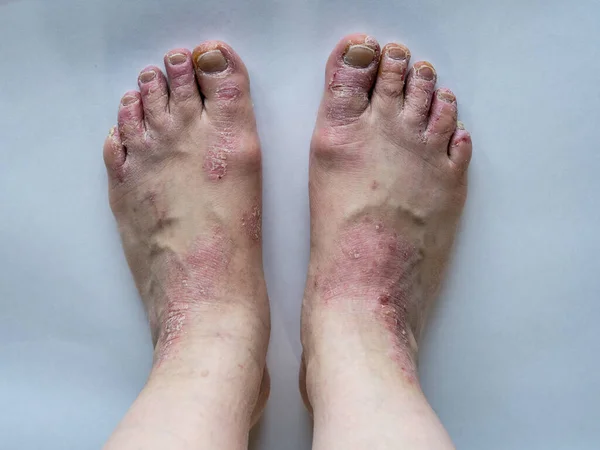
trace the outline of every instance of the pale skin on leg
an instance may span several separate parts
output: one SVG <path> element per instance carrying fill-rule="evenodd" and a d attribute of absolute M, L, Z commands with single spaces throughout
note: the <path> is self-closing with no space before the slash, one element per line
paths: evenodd
<path fill-rule="evenodd" d="M 310 178 L 311 222 L 311 256 L 302 314 L 302 340 L 304 351 L 299 385 L 314 419 L 313 450 L 394 449 L 451 449 L 455 447 L 420 389 L 417 368 L 418 344 L 428 310 L 437 293 L 466 196 L 466 174 L 472 151 L 469 133 L 457 124 L 457 105 L 455 95 L 447 89 L 435 89 L 436 72 L 428 62 L 417 62 L 409 69 L 410 50 L 399 44 L 388 44 L 382 49 L 372 37 L 357 34 L 345 37 L 333 51 L 327 63 L 325 91 L 311 145 Z"/>
<path fill-rule="evenodd" d="M 139 91 L 126 92 L 119 107 L 118 123 L 105 142 L 104 157 L 108 172 L 110 203 L 118 224 L 126 256 L 147 312 L 155 345 L 154 365 L 146 385 L 105 446 L 106 450 L 135 449 L 212 449 L 237 450 L 247 448 L 249 430 L 263 409 L 270 388 L 265 362 L 270 326 L 268 302 L 262 269 L 261 228 L 261 153 L 250 97 L 248 74 L 239 56 L 226 43 L 206 42 L 194 50 L 174 49 L 165 56 L 166 77 L 158 66 L 147 67 L 139 76 Z"/>

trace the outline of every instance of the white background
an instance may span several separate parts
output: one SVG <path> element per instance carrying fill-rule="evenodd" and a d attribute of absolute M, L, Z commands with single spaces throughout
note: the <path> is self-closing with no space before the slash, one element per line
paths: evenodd
<path fill-rule="evenodd" d="M 600 237 L 600 147 L 599 143 L 600 3 L 592 0 L 565 1 L 507 0 L 502 2 L 425 0 L 353 1 L 133 1 L 34 1 L 0 0 L 0 423 L 0 449 L 98 449 L 141 389 L 151 364 L 151 346 L 145 318 L 123 256 L 107 200 L 101 145 L 114 120 L 121 93 L 136 86 L 137 72 L 148 64 L 160 64 L 166 50 L 212 38 L 227 40 L 240 53 L 249 68 L 264 153 L 264 258 L 273 312 L 273 331 L 269 359 L 273 381 L 271 401 L 259 429 L 253 435 L 258 450 L 297 450 L 310 448 L 310 424 L 296 388 L 299 356 L 299 313 L 308 256 L 307 151 L 323 83 L 324 63 L 331 48 L 346 32 L 365 31 L 384 43 L 394 39 L 409 45 L 415 59 L 431 59 L 440 74 L 440 84 L 451 87 L 459 97 L 460 117 L 472 132 L 475 150 L 470 176 L 470 194 L 448 282 L 433 315 L 421 353 L 421 374 L 425 392 L 460 449 L 600 449 Z"/>

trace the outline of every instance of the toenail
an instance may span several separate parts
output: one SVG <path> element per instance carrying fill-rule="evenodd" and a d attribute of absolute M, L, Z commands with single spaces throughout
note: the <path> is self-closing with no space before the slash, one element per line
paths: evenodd
<path fill-rule="evenodd" d="M 397 60 L 406 60 L 408 56 L 407 52 L 404 48 L 400 47 L 391 47 L 387 49 L 387 56 L 392 59 Z"/>
<path fill-rule="evenodd" d="M 437 97 L 441 100 L 448 103 L 454 103 L 456 100 L 455 96 L 452 93 L 443 91 L 438 91 L 437 93 Z"/>
<path fill-rule="evenodd" d="M 122 105 L 124 106 L 128 106 L 138 101 L 137 97 L 133 96 L 124 96 L 122 100 Z"/>
<path fill-rule="evenodd" d="M 182 53 L 173 53 L 168 56 L 169 63 L 172 65 L 179 65 L 184 63 L 187 59 L 187 55 L 186 55 Z"/>
<path fill-rule="evenodd" d="M 148 83 L 156 78 L 156 72 L 152 70 L 150 70 L 141 73 L 139 78 L 140 82 L 144 83 Z"/>
<path fill-rule="evenodd" d="M 213 50 L 206 52 L 197 57 L 196 61 L 198 68 L 204 72 L 213 73 L 220 72 L 224 70 L 228 67 L 228 62 L 220 50 Z"/>
<path fill-rule="evenodd" d="M 373 49 L 364 45 L 351 45 L 348 49 L 344 55 L 344 59 L 345 63 L 352 66 L 361 68 L 365 68 L 369 66 L 375 58 L 375 53 Z"/>
<path fill-rule="evenodd" d="M 457 121 L 457 129 L 461 130 L 465 130 L 465 126 L 463 122 L 461 121 Z"/>
<path fill-rule="evenodd" d="M 414 68 L 416 69 L 415 70 L 416 74 L 419 78 L 421 78 L 425 80 L 430 81 L 434 80 L 435 76 L 435 71 L 433 67 L 428 64 L 424 64 Z"/>

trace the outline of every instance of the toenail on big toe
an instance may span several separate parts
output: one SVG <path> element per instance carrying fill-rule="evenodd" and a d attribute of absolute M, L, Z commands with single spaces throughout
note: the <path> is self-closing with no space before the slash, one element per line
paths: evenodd
<path fill-rule="evenodd" d="M 375 58 L 375 54 L 374 50 L 366 46 L 362 45 L 351 45 L 348 49 L 344 55 L 344 62 L 348 65 L 361 68 L 365 68 L 369 66 Z"/>
<path fill-rule="evenodd" d="M 202 54 L 197 58 L 196 62 L 199 69 L 204 72 L 209 73 L 215 73 L 220 72 L 224 70 L 228 67 L 228 63 L 226 59 L 220 50 L 212 50 Z"/>
<path fill-rule="evenodd" d="M 431 66 L 427 64 L 423 64 L 417 68 L 415 68 L 416 74 L 418 77 L 428 81 L 432 81 L 435 77 L 435 71 L 432 66 Z"/>

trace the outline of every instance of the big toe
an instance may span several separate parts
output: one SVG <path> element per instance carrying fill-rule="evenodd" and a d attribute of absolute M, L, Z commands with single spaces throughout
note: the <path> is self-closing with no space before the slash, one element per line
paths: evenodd
<path fill-rule="evenodd" d="M 204 101 L 204 107 L 209 119 L 219 122 L 233 123 L 239 126 L 250 124 L 252 131 L 255 127 L 254 122 L 253 106 L 250 95 L 250 85 L 248 73 L 244 63 L 237 53 L 229 45 L 219 41 L 208 41 L 195 48 L 193 52 L 193 59 L 197 78 Z"/>
<path fill-rule="evenodd" d="M 354 121 L 359 118 L 368 107 L 370 95 L 377 73 L 380 57 L 380 47 L 375 39 L 363 34 L 352 34 L 339 41 L 329 57 L 326 68 L 326 82 L 324 95 L 321 105 L 320 114 L 332 125 L 343 125 Z"/>

